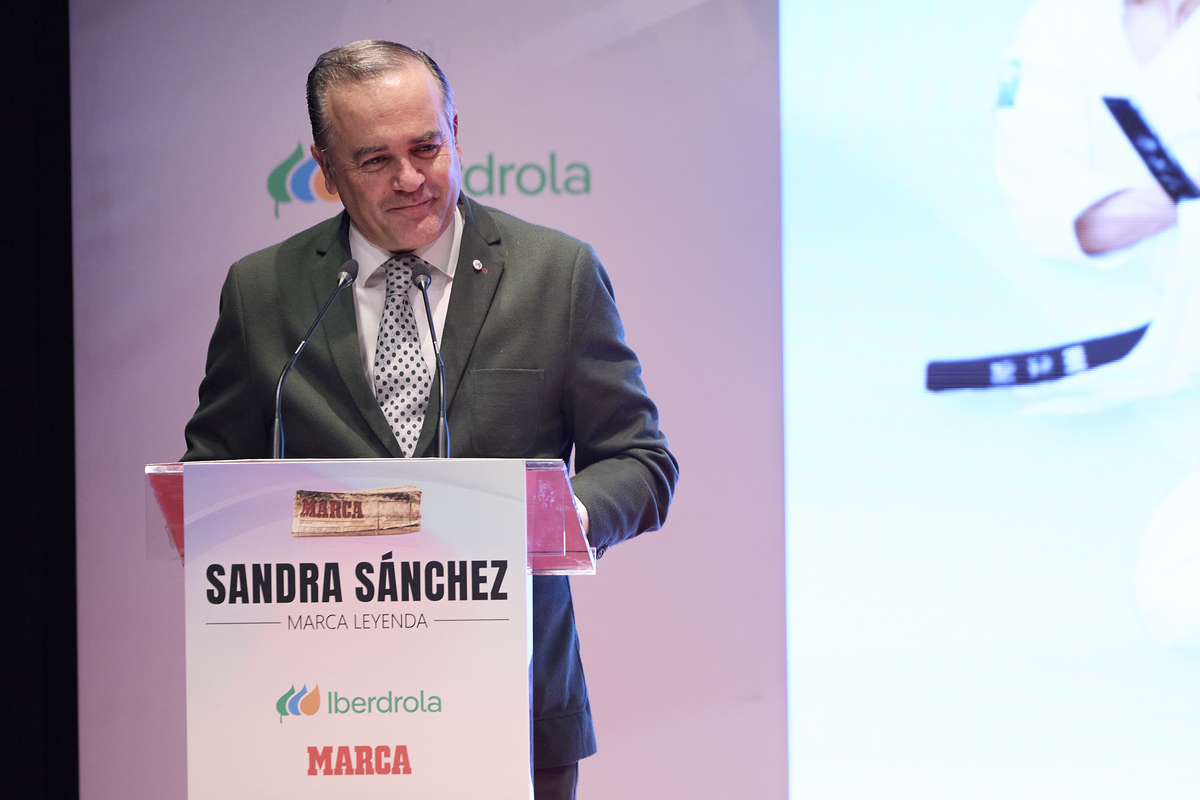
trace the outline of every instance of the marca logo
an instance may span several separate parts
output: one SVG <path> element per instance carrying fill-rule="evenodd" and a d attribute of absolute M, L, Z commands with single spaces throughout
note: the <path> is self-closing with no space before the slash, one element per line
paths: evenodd
<path fill-rule="evenodd" d="M 338 200 L 336 193 L 331 194 L 326 189 L 324 181 L 317 164 L 299 143 L 293 153 L 273 169 L 267 179 L 267 191 L 275 203 L 274 210 L 275 218 L 279 218 L 279 207 L 281 203 L 291 203 L 293 199 L 306 203 L 312 203 L 319 199 L 328 202 L 334 202 Z"/>
<path fill-rule="evenodd" d="M 406 775 L 412 772 L 407 748 L 404 744 L 393 747 L 385 745 L 374 747 L 363 745 L 351 746 L 343 745 L 337 747 L 336 761 L 332 746 L 307 746 L 308 776 L 315 776 L 320 774 L 340 776 L 347 775 Z M 351 749 L 354 755 L 352 760 Z"/>
<path fill-rule="evenodd" d="M 298 716 L 302 714 L 306 716 L 312 716 L 320 710 L 320 697 L 319 686 L 314 686 L 313 692 L 308 692 L 306 684 L 298 694 L 293 685 L 285 694 L 280 697 L 276 703 L 275 708 L 279 714 L 281 724 L 284 716 Z"/>

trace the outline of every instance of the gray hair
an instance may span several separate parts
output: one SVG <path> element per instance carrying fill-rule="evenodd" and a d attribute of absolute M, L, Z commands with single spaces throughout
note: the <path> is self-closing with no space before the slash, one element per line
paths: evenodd
<path fill-rule="evenodd" d="M 426 53 L 400 44 L 382 40 L 362 40 L 335 48 L 321 55 L 308 75 L 306 89 L 307 103 L 314 142 L 319 150 L 326 151 L 332 143 L 333 131 L 328 114 L 327 94 L 330 88 L 351 83 L 361 83 L 420 64 L 429 71 L 440 91 L 444 113 L 449 125 L 454 115 L 453 92 L 443 71 Z"/>

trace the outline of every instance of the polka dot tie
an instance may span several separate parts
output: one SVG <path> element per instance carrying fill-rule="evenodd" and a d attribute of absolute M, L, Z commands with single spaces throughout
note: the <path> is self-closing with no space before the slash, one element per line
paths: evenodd
<path fill-rule="evenodd" d="M 373 372 L 376 396 L 394 434 L 406 457 L 412 456 L 422 427 L 429 396 L 431 377 L 423 358 L 408 288 L 412 285 L 411 267 L 422 260 L 415 256 L 394 257 L 386 263 L 386 298 L 378 336 Z"/>

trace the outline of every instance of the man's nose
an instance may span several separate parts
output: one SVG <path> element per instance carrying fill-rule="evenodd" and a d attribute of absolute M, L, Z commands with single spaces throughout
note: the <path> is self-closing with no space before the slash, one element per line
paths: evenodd
<path fill-rule="evenodd" d="M 412 163 L 408 158 L 397 159 L 397 169 L 392 178 L 392 186 L 394 191 L 405 193 L 411 193 L 420 188 L 424 181 L 424 176 Z"/>

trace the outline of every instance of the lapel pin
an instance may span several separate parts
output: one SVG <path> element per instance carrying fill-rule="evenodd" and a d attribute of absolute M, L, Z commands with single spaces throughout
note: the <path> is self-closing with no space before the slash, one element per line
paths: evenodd
<path fill-rule="evenodd" d="M 472 262 L 473 269 L 477 272 L 483 271 L 483 266 L 480 260 L 477 259 Z"/>

